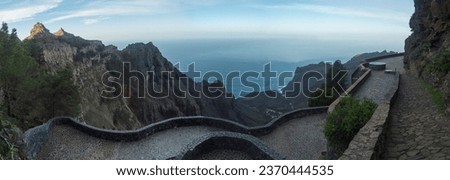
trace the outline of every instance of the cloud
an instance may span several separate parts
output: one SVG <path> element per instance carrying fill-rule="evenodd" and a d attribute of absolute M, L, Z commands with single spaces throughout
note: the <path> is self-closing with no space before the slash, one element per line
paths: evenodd
<path fill-rule="evenodd" d="M 357 17 L 372 18 L 397 21 L 404 22 L 408 22 L 410 17 L 409 14 L 379 9 L 362 8 L 358 9 L 347 7 L 329 6 L 325 5 L 309 4 L 296 3 L 296 4 L 272 5 L 256 5 L 252 7 L 263 9 L 284 10 L 300 10 L 332 15 L 340 15 Z"/>
<path fill-rule="evenodd" d="M 146 15 L 153 14 L 174 12 L 183 10 L 193 6 L 199 6 L 202 4 L 197 1 L 181 0 L 168 1 L 162 0 L 143 1 L 145 0 L 131 0 L 125 1 L 113 0 L 108 1 L 100 1 L 86 2 L 86 4 L 71 11 L 66 12 L 57 17 L 50 19 L 44 23 L 52 23 L 65 20 L 77 18 L 85 18 L 89 20 L 84 20 L 84 24 L 90 24 L 99 22 L 99 17 L 121 16 L 136 15 Z M 202 2 L 209 2 L 202 5 L 209 5 L 222 1 L 218 0 L 211 1 L 199 0 Z M 91 19 L 98 19 L 95 21 L 89 19 Z"/>
<path fill-rule="evenodd" d="M 86 19 L 82 22 L 87 25 L 95 24 L 99 22 L 99 19 Z"/>
<path fill-rule="evenodd" d="M 58 4 L 62 2 L 62 0 L 49 0 L 41 2 L 33 1 L 26 1 L 14 6 L 11 3 L 16 1 L 5 2 L 1 4 L 4 7 L 9 7 L 7 8 L 0 8 L 0 21 L 9 22 L 17 22 L 26 20 L 31 19 L 37 14 L 45 12 L 58 6 Z M 31 6 L 27 5 L 29 4 L 34 4 Z"/>

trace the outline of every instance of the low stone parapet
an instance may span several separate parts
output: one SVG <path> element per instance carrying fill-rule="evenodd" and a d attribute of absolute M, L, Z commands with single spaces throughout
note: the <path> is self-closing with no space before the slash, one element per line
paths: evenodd
<path fill-rule="evenodd" d="M 389 117 L 390 109 L 392 104 L 396 99 L 399 87 L 400 75 L 399 73 L 396 73 L 396 82 L 385 98 L 384 102 L 380 103 L 368 122 L 366 124 L 355 136 L 343 154 L 339 159 L 342 160 L 365 160 L 380 159 L 384 146 L 386 139 L 386 129 L 389 121 Z"/>

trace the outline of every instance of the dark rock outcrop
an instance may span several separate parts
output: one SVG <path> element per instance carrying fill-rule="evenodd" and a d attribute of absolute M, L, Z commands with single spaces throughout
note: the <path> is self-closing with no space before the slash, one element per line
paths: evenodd
<path fill-rule="evenodd" d="M 450 100 L 450 72 L 449 74 L 450 64 L 450 2 L 445 0 L 415 0 L 415 12 L 411 18 L 410 25 L 412 33 L 405 43 L 405 67 L 408 73 L 412 75 L 423 79 L 443 92 L 444 98 L 447 105 Z M 450 112 L 450 108 L 447 108 L 447 112 Z"/>

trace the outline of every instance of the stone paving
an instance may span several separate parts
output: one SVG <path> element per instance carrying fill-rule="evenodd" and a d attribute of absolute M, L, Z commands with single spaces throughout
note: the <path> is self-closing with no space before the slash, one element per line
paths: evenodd
<path fill-rule="evenodd" d="M 395 74 L 391 73 L 386 73 L 383 71 L 379 71 L 373 70 L 371 74 L 364 84 L 361 86 L 353 96 L 359 98 L 365 98 L 373 100 L 374 102 L 378 104 L 387 99 L 386 97 L 391 89 L 394 88 L 395 80 Z M 392 58 L 388 58 L 376 61 L 379 62 L 386 62 L 386 70 L 394 70 L 401 73 L 404 72 L 403 68 L 402 57 L 394 57 Z"/>
<path fill-rule="evenodd" d="M 327 113 L 323 114 L 318 114 L 299 119 L 292 120 L 282 125 L 276 129 L 270 134 L 265 136 L 260 137 L 267 145 L 286 157 L 286 159 L 295 160 L 302 160 L 321 159 L 321 152 L 326 152 L 326 139 L 323 132 L 323 129 L 325 125 Z"/>
<path fill-rule="evenodd" d="M 171 129 L 154 134 L 151 136 L 138 141 L 128 142 L 118 142 L 101 139 L 83 133 L 67 125 L 58 125 L 51 131 L 48 142 L 38 155 L 37 159 L 151 159 L 170 159 L 180 154 L 192 141 L 201 137 L 210 132 L 218 131 L 218 129 L 202 126 L 183 127 Z"/>
<path fill-rule="evenodd" d="M 391 118 L 387 134 L 388 136 L 385 151 L 381 158 L 386 159 L 450 159 L 450 118 L 438 110 L 424 84 L 418 79 L 402 73 L 400 84 L 399 93 L 396 101 L 391 110 Z"/>
<path fill-rule="evenodd" d="M 105 140 L 90 136 L 79 131 L 68 125 L 58 125 L 50 132 L 48 142 L 37 155 L 37 159 L 170 159 L 175 157 L 185 150 L 194 141 L 214 132 L 224 131 L 221 129 L 204 126 L 193 126 L 170 129 L 157 133 L 138 141 L 128 142 L 118 142 Z M 320 114 L 292 120 L 279 126 L 279 127 L 270 134 L 259 138 L 266 144 L 280 153 L 284 157 L 291 159 L 317 159 L 319 154 L 326 149 L 325 139 L 322 132 L 326 114 Z M 248 155 L 242 152 L 227 150 L 216 150 L 198 157 L 196 159 L 249 159 Z"/>

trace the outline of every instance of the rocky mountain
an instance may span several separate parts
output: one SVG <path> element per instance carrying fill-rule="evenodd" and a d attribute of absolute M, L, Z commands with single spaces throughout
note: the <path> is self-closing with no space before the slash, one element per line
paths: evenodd
<path fill-rule="evenodd" d="M 222 82 L 209 83 L 205 81 L 198 83 L 189 78 L 172 65 L 152 43 L 137 43 L 128 45 L 125 49 L 119 50 L 114 45 L 105 46 L 101 41 L 93 40 L 87 40 L 67 32 L 62 28 L 53 34 L 40 23 L 36 23 L 26 40 L 36 42 L 42 50 L 33 57 L 50 73 L 55 73 L 64 69 L 70 69 L 73 74 L 74 82 L 81 96 L 80 113 L 78 119 L 96 127 L 111 129 L 134 129 L 165 119 L 173 117 L 202 115 L 207 116 L 224 118 L 252 126 L 264 124 L 286 112 L 299 108 L 307 107 L 308 99 L 302 95 L 295 98 L 286 98 L 278 92 L 270 91 L 263 93 L 253 93 L 253 98 L 240 98 L 235 100 L 225 89 Z M 293 82 L 301 82 L 301 77 L 307 72 L 312 70 L 324 74 L 326 70 L 324 62 L 297 68 L 293 81 L 289 83 L 283 91 L 287 89 L 294 89 Z M 344 65 L 350 70 L 357 66 L 362 59 L 382 54 L 378 53 L 373 53 L 358 55 Z M 115 89 L 121 89 L 116 98 L 106 98 L 102 95 Z M 321 81 L 313 82 L 311 89 L 320 86 Z M 270 97 L 265 94 L 272 95 L 277 98 Z M 157 97 L 161 94 L 165 97 Z"/>
<path fill-rule="evenodd" d="M 240 115 L 233 108 L 233 98 L 225 98 L 225 93 L 217 95 L 213 98 L 206 98 L 204 93 L 195 94 L 195 89 L 206 88 L 214 88 L 226 91 L 217 84 L 201 83 L 194 83 L 194 81 L 178 71 L 161 53 L 152 43 L 141 43 L 131 44 L 121 51 L 112 45 L 106 46 L 100 41 L 86 40 L 67 32 L 63 28 L 53 34 L 40 23 L 36 23 L 26 40 L 38 43 L 42 50 L 36 59 L 48 72 L 53 73 L 63 69 L 72 69 L 74 82 L 79 89 L 81 100 L 79 119 L 93 126 L 110 129 L 133 129 L 171 117 L 201 115 L 225 118 L 238 121 L 244 123 Z M 148 72 L 153 72 L 155 77 L 151 78 L 144 76 L 145 80 L 139 81 L 135 78 L 122 75 L 113 81 L 122 82 L 125 78 L 130 78 L 129 84 L 124 84 L 122 95 L 129 95 L 129 99 L 122 96 L 115 98 L 105 98 L 101 96 L 102 92 L 111 90 L 105 83 L 104 77 L 114 71 L 122 72 L 124 63 L 128 63 L 130 72 L 139 72 L 146 76 Z M 168 97 L 156 98 L 148 96 L 138 99 L 138 95 L 143 94 L 142 90 L 145 85 L 156 87 L 168 93 Z M 186 97 L 176 96 L 179 92 L 189 92 Z"/>
<path fill-rule="evenodd" d="M 412 33 L 405 43 L 405 66 L 409 74 L 423 79 L 441 91 L 447 104 L 450 102 L 450 18 L 450 2 L 445 0 L 430 0 L 426 1 L 420 0 L 414 0 L 415 4 L 415 12 L 411 18 L 410 25 Z M 447 108 L 446 112 L 450 112 L 450 108 Z"/>

